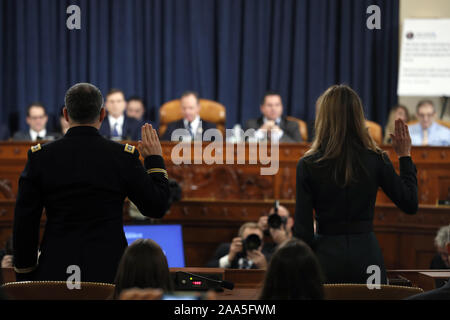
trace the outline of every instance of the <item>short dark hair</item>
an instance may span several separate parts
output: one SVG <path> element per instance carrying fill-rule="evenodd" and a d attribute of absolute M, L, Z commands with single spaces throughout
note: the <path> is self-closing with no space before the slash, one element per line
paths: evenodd
<path fill-rule="evenodd" d="M 270 90 L 266 92 L 265 93 L 261 101 L 261 105 L 264 105 L 266 97 L 269 96 L 279 96 L 282 101 L 282 99 L 281 95 L 278 91 L 272 90 Z"/>
<path fill-rule="evenodd" d="M 418 113 L 420 108 L 425 105 L 430 105 L 432 106 L 434 111 L 435 111 L 435 107 L 433 101 L 429 100 L 422 100 L 417 104 L 416 111 Z"/>
<path fill-rule="evenodd" d="M 180 99 L 188 96 L 193 95 L 195 98 L 197 102 L 198 105 L 199 103 L 199 94 L 195 91 L 187 91 L 183 92 L 180 98 Z"/>
<path fill-rule="evenodd" d="M 27 114 L 28 118 L 30 115 L 30 111 L 32 107 L 39 107 L 43 109 L 44 111 L 45 116 L 47 113 L 45 106 L 40 102 L 36 102 L 38 101 L 34 102 L 33 102 L 27 106 Z"/>
<path fill-rule="evenodd" d="M 125 95 L 123 91 L 121 89 L 113 88 L 109 90 L 106 96 L 106 100 L 110 95 L 117 93 L 121 93 L 123 96 L 125 100 Z"/>
<path fill-rule="evenodd" d="M 68 115 L 74 122 L 81 124 L 88 124 L 94 122 L 100 114 L 101 109 L 103 105 L 103 98 L 100 90 L 95 86 L 89 83 L 78 83 L 71 87 L 67 92 L 65 98 L 65 105 L 67 109 Z"/>
<path fill-rule="evenodd" d="M 120 261 L 115 279 L 115 287 L 114 298 L 118 299 L 123 290 L 136 287 L 141 289 L 150 288 L 159 288 L 166 292 L 173 291 L 173 285 L 168 265 L 167 259 L 159 245 L 155 241 L 148 239 L 136 239 L 125 251 Z"/>
<path fill-rule="evenodd" d="M 144 107 L 144 103 L 143 99 L 137 96 L 131 96 L 128 100 L 127 102 L 134 101 L 139 101 Z"/>
<path fill-rule="evenodd" d="M 272 257 L 267 270 L 260 300 L 320 300 L 324 299 L 324 291 L 323 287 L 324 279 L 319 263 L 313 251 L 307 244 L 300 240 L 293 238 L 280 246 Z"/>

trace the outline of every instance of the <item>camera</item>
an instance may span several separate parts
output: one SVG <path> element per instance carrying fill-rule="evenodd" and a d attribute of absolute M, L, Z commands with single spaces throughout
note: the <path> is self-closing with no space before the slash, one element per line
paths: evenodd
<path fill-rule="evenodd" d="M 281 226 L 286 224 L 287 220 L 287 218 L 285 217 L 281 217 L 278 213 L 279 205 L 279 201 L 277 200 L 274 205 L 274 213 L 268 216 L 268 224 L 270 228 L 275 229 L 279 229 Z"/>
<path fill-rule="evenodd" d="M 254 234 L 252 234 L 248 236 L 248 237 L 244 239 L 243 244 L 243 251 L 245 252 L 249 251 L 256 250 L 260 247 L 262 242 L 258 235 Z"/>

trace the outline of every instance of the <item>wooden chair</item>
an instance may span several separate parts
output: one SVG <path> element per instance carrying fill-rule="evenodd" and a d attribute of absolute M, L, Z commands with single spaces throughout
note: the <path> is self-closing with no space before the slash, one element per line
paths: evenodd
<path fill-rule="evenodd" d="M 328 300 L 400 300 L 423 292 L 422 288 L 388 285 L 381 285 L 381 289 L 369 289 L 366 284 L 325 284 L 324 287 L 325 299 Z"/>
<path fill-rule="evenodd" d="M 199 100 L 201 106 L 200 113 L 200 117 L 204 120 L 210 122 L 215 123 L 217 127 L 222 133 L 225 137 L 226 108 L 223 105 L 217 102 L 211 100 L 203 99 Z M 160 137 L 164 134 L 167 129 L 168 123 L 182 119 L 182 115 L 180 107 L 180 99 L 177 99 L 170 101 L 163 104 L 160 109 L 160 118 L 159 133 Z"/>
<path fill-rule="evenodd" d="M 371 136 L 378 145 L 381 145 L 383 140 L 382 130 L 381 126 L 377 123 L 367 120 L 366 119 L 366 124 L 368 128 L 370 136 Z"/>
<path fill-rule="evenodd" d="M 23 282 L 15 282 L 5 283 L 2 288 L 9 299 L 16 300 L 105 300 L 112 297 L 115 287 L 113 284 L 88 282 L 80 282 L 80 289 L 68 289 L 66 281 L 25 281 Z"/>
<path fill-rule="evenodd" d="M 297 118 L 291 116 L 287 116 L 286 119 L 289 121 L 294 121 L 298 123 L 299 127 L 300 134 L 304 142 L 308 141 L 308 131 L 306 122 Z"/>

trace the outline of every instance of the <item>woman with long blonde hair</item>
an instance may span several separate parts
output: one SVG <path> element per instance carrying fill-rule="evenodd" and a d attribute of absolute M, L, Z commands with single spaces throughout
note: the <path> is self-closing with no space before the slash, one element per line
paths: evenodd
<path fill-rule="evenodd" d="M 307 243 L 313 248 L 326 275 L 326 283 L 366 283 L 369 276 L 367 272 L 369 266 L 379 266 L 382 283 L 387 283 L 386 274 L 381 250 L 373 230 L 374 209 L 378 188 L 381 187 L 391 200 L 403 211 L 408 214 L 416 214 L 418 206 L 416 168 L 410 156 L 411 142 L 407 125 L 401 119 L 395 122 L 395 134 L 391 135 L 393 147 L 399 158 L 400 166 L 400 177 L 395 171 L 391 162 L 385 153 L 379 148 L 371 137 L 366 127 L 362 103 L 356 92 L 346 85 L 334 85 L 324 92 L 317 102 L 319 106 L 315 124 L 316 135 L 311 147 L 297 165 L 297 185 L 294 235 Z M 314 235 L 313 218 L 314 209 L 318 232 Z"/>

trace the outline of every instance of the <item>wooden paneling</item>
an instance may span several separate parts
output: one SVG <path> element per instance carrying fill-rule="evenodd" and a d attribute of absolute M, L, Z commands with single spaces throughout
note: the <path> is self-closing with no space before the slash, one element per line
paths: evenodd
<path fill-rule="evenodd" d="M 173 143 L 163 143 L 163 152 L 169 175 L 180 183 L 183 191 L 183 197 L 181 202 L 174 204 L 163 220 L 156 223 L 179 223 L 183 225 L 185 251 L 187 266 L 202 267 L 210 258 L 219 243 L 229 241 L 235 236 L 241 224 L 248 221 L 256 221 L 263 214 L 268 213 L 275 199 L 280 199 L 293 215 L 295 203 L 296 164 L 308 149 L 308 144 L 282 144 L 278 150 L 279 170 L 276 175 L 262 176 L 259 169 L 270 165 L 261 165 L 260 160 L 269 160 L 268 155 L 277 155 L 270 148 L 259 156 L 260 150 L 249 145 L 223 145 L 212 152 L 207 152 L 207 145 L 185 145 L 192 158 L 192 164 L 176 164 L 180 157 L 180 152 L 176 151 Z M 436 207 L 437 199 L 448 199 L 450 184 L 450 152 L 448 148 L 434 147 L 417 147 L 412 149 L 412 157 L 418 169 L 420 207 L 418 215 L 408 216 L 397 209 L 382 191 L 378 192 L 374 221 L 376 234 L 384 255 L 386 267 L 407 269 L 427 268 L 434 253 L 433 241 L 437 228 L 450 223 L 450 207 Z M 25 164 L 30 143 L 0 142 L 0 181 L 10 185 L 12 194 L 16 195 L 18 178 Z M 0 244 L 4 242 L 11 232 L 14 206 L 14 200 L 6 200 L 4 194 L 0 199 Z M 392 148 L 388 146 L 384 148 L 398 171 L 398 161 Z M 207 165 L 215 156 L 224 163 Z M 128 216 L 125 216 L 125 223 L 132 223 Z"/>

